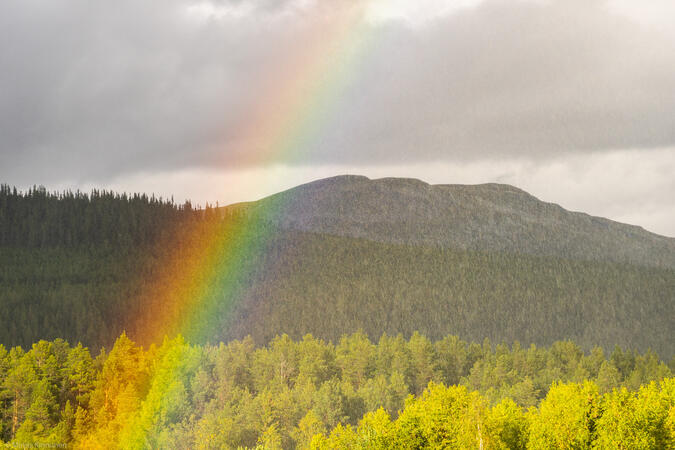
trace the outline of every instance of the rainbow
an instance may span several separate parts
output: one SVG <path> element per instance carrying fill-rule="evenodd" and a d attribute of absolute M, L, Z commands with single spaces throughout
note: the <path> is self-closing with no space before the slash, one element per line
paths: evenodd
<path fill-rule="evenodd" d="M 308 45 L 291 60 L 271 84 L 257 97 L 261 100 L 241 126 L 244 136 L 256 136 L 255 141 L 236 144 L 226 151 L 238 155 L 242 165 L 259 164 L 280 159 L 299 161 L 321 137 L 321 132 L 328 125 L 332 107 L 356 74 L 358 66 L 371 42 L 370 29 L 364 18 L 369 2 L 357 1 L 354 5 L 345 8 L 314 25 Z M 190 249 L 163 263 L 164 269 L 158 276 L 158 283 L 151 283 L 153 292 L 143 293 L 144 302 L 155 316 L 146 318 L 142 311 L 137 311 L 138 322 L 136 337 L 143 343 L 161 342 L 164 337 L 180 334 L 188 339 L 204 337 L 209 335 L 213 305 L 206 301 L 213 298 L 214 289 L 220 292 L 219 298 L 233 298 L 235 287 L 227 283 L 246 268 L 240 262 L 253 260 L 265 246 L 264 237 L 251 238 L 241 226 L 236 231 L 215 223 L 208 226 L 191 227 L 178 233 L 181 241 L 190 243 Z M 160 317 L 156 317 L 158 309 L 162 311 Z"/>
<path fill-rule="evenodd" d="M 132 312 L 137 319 L 132 337 L 145 345 L 165 343 L 159 350 L 159 361 L 150 384 L 150 391 L 137 412 L 140 418 L 132 428 L 121 430 L 121 447 L 132 448 L 142 445 L 162 399 L 181 376 L 186 354 L 190 354 L 189 342 L 206 342 L 222 323 L 222 311 L 236 306 L 240 288 L 232 281 L 250 276 L 250 262 L 261 256 L 269 237 L 262 233 L 250 233 L 248 229 L 256 227 L 255 219 L 235 226 L 225 226 L 215 220 L 177 231 L 183 249 L 162 263 L 164 269 L 141 295 L 143 310 Z M 293 58 L 259 97 L 261 102 L 244 120 L 241 127 L 244 136 L 256 136 L 255 141 L 236 144 L 227 151 L 238 155 L 242 165 L 263 163 L 280 159 L 298 161 L 310 151 L 328 125 L 337 99 L 343 94 L 350 81 L 358 74 L 358 69 L 372 43 L 371 28 L 364 19 L 370 2 L 359 0 L 315 25 L 305 48 Z M 170 345 L 167 340 L 177 337 L 177 345 Z M 231 305 L 222 305 L 222 298 L 230 299 Z"/>

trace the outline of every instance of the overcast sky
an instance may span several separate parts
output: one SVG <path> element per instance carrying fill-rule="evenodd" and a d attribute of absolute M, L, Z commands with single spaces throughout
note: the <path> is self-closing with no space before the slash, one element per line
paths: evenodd
<path fill-rule="evenodd" d="M 317 178 L 345 173 L 363 174 L 371 177 L 410 176 L 434 183 L 508 182 L 563 207 L 638 225 L 660 234 L 675 235 L 675 1 L 565 0 L 125 0 L 90 2 L 82 0 L 5 0 L 0 3 L 0 181 L 22 187 L 40 184 L 52 189 L 105 187 L 222 204 L 253 199 Z"/>

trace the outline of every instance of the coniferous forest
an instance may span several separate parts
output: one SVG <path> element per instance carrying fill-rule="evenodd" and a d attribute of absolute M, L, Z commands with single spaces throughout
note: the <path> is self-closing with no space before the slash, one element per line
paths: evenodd
<path fill-rule="evenodd" d="M 297 340 L 307 333 L 335 342 L 343 335 L 362 330 L 375 341 L 384 333 L 409 337 L 415 330 L 435 340 L 453 333 L 468 341 L 515 342 L 547 346 L 558 340 L 572 339 L 587 351 L 598 345 L 610 352 L 616 345 L 641 351 L 651 350 L 667 361 L 675 355 L 673 304 L 675 289 L 675 268 L 525 254 L 398 244 L 284 228 L 268 221 L 222 208 L 196 208 L 142 195 L 129 196 L 106 192 L 53 194 L 38 187 L 23 194 L 4 186 L 0 190 L 0 343 L 28 347 L 39 340 L 60 338 L 96 349 L 111 345 L 123 331 L 144 345 L 150 344 L 144 331 L 153 324 L 139 318 L 157 316 L 172 300 L 174 276 L 188 270 L 195 248 L 209 246 L 213 235 L 224 235 L 226 251 L 217 255 L 222 265 L 245 266 L 245 270 L 215 276 L 235 288 L 226 294 L 216 289 L 208 295 L 217 322 L 209 326 L 209 335 L 191 336 L 193 343 L 215 343 L 251 336 L 257 345 L 264 345 L 277 335 L 286 334 Z M 260 241 L 262 247 L 253 255 L 239 256 L 250 241 Z M 168 298 L 157 300 L 155 291 Z"/>
<path fill-rule="evenodd" d="M 675 445 L 675 392 L 672 329 L 672 309 L 675 275 L 674 268 L 550 256 L 393 243 L 289 229 L 232 208 L 198 208 L 152 197 L 99 191 L 52 193 L 38 187 L 23 193 L 4 185 L 0 190 L 0 430 L 2 441 L 17 444 L 64 444 L 80 448 L 662 448 Z M 217 274 L 215 286 L 235 286 L 225 294 L 217 289 L 205 294 L 213 321 L 199 333 L 157 341 L 147 339 L 150 322 L 136 319 L 160 314 L 174 294 L 173 281 L 162 275 L 168 260 L 189 272 L 202 239 L 221 234 L 229 251 L 217 253 L 224 266 L 236 264 L 247 270 Z M 253 240 L 263 244 L 252 256 L 237 247 Z M 163 292 L 160 299 L 147 293 Z"/>

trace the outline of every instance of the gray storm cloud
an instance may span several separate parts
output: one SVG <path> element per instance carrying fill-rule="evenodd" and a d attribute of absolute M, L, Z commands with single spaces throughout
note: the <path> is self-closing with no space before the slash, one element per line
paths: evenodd
<path fill-rule="evenodd" d="M 648 149 L 675 146 L 675 38 L 614 11 L 603 1 L 487 1 L 415 24 L 400 18 L 367 22 L 366 49 L 353 66 L 350 81 L 332 102 L 317 137 L 303 153 L 302 164 L 397 164 L 518 157 L 536 160 L 626 148 Z M 241 127 L 261 99 L 262 88 L 307 42 L 313 20 L 330 20 L 330 9 L 354 4 L 347 1 L 218 1 L 211 4 L 188 1 L 119 0 L 114 2 L 46 1 L 4 1 L 0 3 L 0 176 L 19 182 L 47 182 L 65 179 L 100 180 L 141 171 L 148 172 L 220 165 L 226 169 L 241 159 L 234 144 L 256 139 Z"/>

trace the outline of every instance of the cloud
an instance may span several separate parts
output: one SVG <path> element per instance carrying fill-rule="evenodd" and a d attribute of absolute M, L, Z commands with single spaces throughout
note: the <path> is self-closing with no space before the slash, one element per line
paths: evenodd
<path fill-rule="evenodd" d="M 411 2 L 301 0 L 267 1 L 126 0 L 99 2 L 23 0 L 0 3 L 0 176 L 20 183 L 93 182 L 144 173 L 159 173 L 215 167 L 225 170 L 274 164 L 337 166 L 387 166 L 440 162 L 467 164 L 475 160 L 525 159 L 545 163 L 560 157 L 638 148 L 645 158 L 675 143 L 675 38 L 666 27 L 649 26 L 650 20 L 665 13 L 635 13 L 635 7 L 598 1 L 508 1 L 460 2 L 460 8 L 446 9 L 448 2 L 426 0 L 413 7 Z M 363 49 L 350 64 L 349 75 L 327 101 L 318 120 L 310 138 L 296 141 L 306 146 L 294 160 L 281 151 L 261 161 L 241 154 L 258 152 L 257 124 L 277 106 L 276 114 L 290 116 L 312 97 L 298 94 L 299 108 L 269 104 L 268 92 L 286 89 L 283 76 L 303 60 L 307 46 L 324 44 L 316 30 L 330 25 L 340 10 L 367 5 L 365 19 L 351 36 L 363 42 Z M 341 61 L 329 49 L 319 57 Z M 302 118 L 289 117 L 289 128 L 297 127 Z"/>

